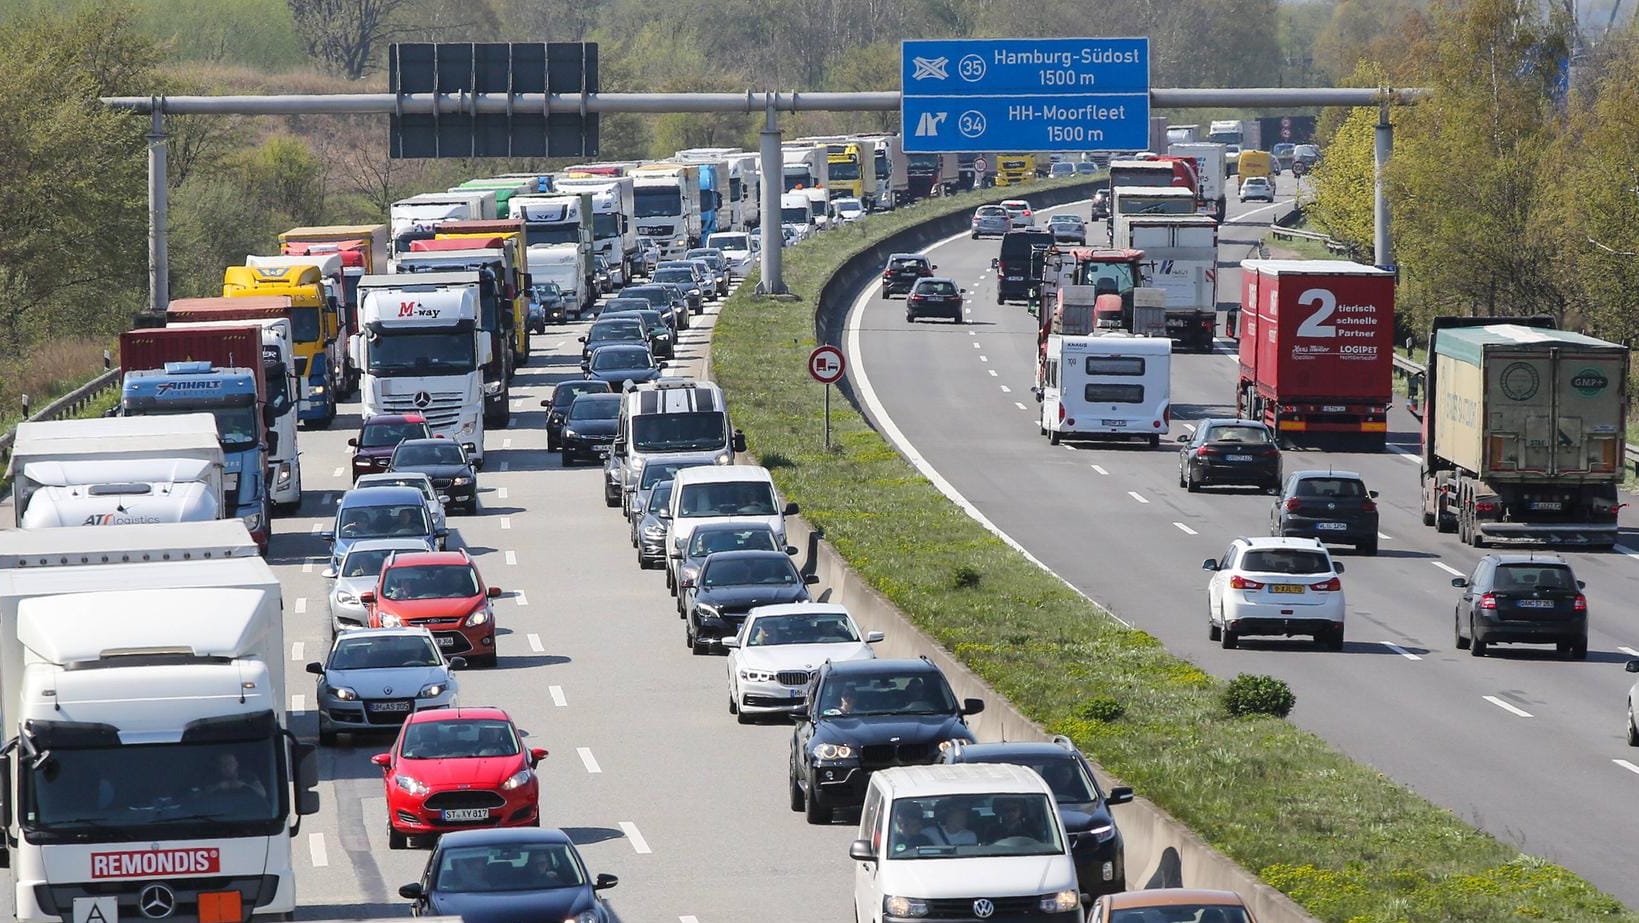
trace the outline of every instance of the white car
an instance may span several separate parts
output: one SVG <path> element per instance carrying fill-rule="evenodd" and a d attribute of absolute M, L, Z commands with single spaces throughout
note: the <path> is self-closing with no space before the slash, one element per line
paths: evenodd
<path fill-rule="evenodd" d="M 845 608 L 835 604 L 799 603 L 752 608 L 735 637 L 724 639 L 723 646 L 728 649 L 727 671 L 731 712 L 744 724 L 755 714 L 787 712 L 801 704 L 814 669 L 828 661 L 869 660 L 875 656 L 869 645 L 882 641 L 884 633 L 877 631 L 862 634 Z"/>
<path fill-rule="evenodd" d="M 1339 576 L 1345 571 L 1342 563 L 1334 562 L 1324 545 L 1312 538 L 1242 537 L 1234 539 L 1220 560 L 1206 559 L 1202 568 L 1213 572 L 1208 589 L 1209 637 L 1227 649 L 1236 648 L 1240 638 L 1250 635 L 1279 636 L 1309 635 L 1325 648 L 1343 650 L 1345 633 L 1345 597 Z"/>
<path fill-rule="evenodd" d="M 410 486 L 421 490 L 426 500 L 429 515 L 432 519 L 435 530 L 442 530 L 447 528 L 445 508 L 436 491 L 429 476 L 421 472 L 398 471 L 366 474 L 361 476 L 355 484 L 355 488 L 373 486 Z M 445 546 L 442 538 L 439 542 L 440 551 Z"/>
<path fill-rule="evenodd" d="M 722 253 L 732 278 L 743 278 L 755 265 L 760 249 L 759 238 L 748 232 L 722 232 L 709 235 L 705 246 L 719 249 Z"/>
<path fill-rule="evenodd" d="M 1000 204 L 1009 214 L 1014 229 L 1035 227 L 1034 211 L 1028 201 L 1022 199 L 1002 201 Z"/>
<path fill-rule="evenodd" d="M 845 223 L 855 221 L 865 217 L 867 211 L 860 199 L 852 197 L 833 199 L 831 206 L 838 219 L 839 223 Z"/>
<path fill-rule="evenodd" d="M 1242 183 L 1238 192 L 1238 199 L 1243 202 L 1257 200 L 1273 203 L 1274 191 L 1269 179 L 1263 177 L 1247 177 Z"/>
<path fill-rule="evenodd" d="M 781 227 L 785 245 L 789 246 L 802 241 L 808 236 L 808 226 L 792 223 L 783 223 Z"/>
<path fill-rule="evenodd" d="M 333 567 L 324 571 L 324 577 L 334 580 L 328 595 L 332 637 L 345 630 L 362 627 L 366 619 L 366 610 L 359 598 L 360 593 L 374 590 L 387 557 L 395 552 L 423 552 L 432 550 L 426 540 L 419 538 L 362 539 L 350 546 L 339 567 Z"/>
<path fill-rule="evenodd" d="M 348 630 L 337 635 L 325 663 L 307 663 L 306 671 L 318 677 L 316 695 L 319 718 L 319 743 L 334 744 L 338 732 L 395 732 L 411 714 L 422 709 L 457 707 L 459 686 L 452 672 L 466 662 L 461 658 L 446 659 L 428 629 L 417 627 Z"/>

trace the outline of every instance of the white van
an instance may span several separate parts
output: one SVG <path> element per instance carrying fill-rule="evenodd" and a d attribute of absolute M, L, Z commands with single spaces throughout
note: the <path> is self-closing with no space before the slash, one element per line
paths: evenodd
<path fill-rule="evenodd" d="M 784 516 L 798 513 L 796 503 L 783 504 L 767 469 L 750 465 L 712 465 L 685 468 L 676 472 L 668 511 L 667 584 L 675 591 L 678 570 L 682 556 L 696 526 L 706 521 L 741 524 L 767 525 L 774 533 L 776 548 L 786 545 Z"/>
<path fill-rule="evenodd" d="M 730 465 L 736 452 L 747 448 L 743 434 L 732 426 L 721 389 L 713 382 L 682 378 L 663 379 L 634 386 L 623 394 L 616 437 L 605 465 L 605 502 L 615 508 L 632 499 L 646 466 L 653 460 L 680 468 L 696 465 Z"/>
<path fill-rule="evenodd" d="M 1038 395 L 1041 404 L 1040 431 L 1055 446 L 1065 437 L 1143 437 L 1155 448 L 1170 425 L 1170 339 L 1114 333 L 1096 336 L 1049 335 Z"/>
<path fill-rule="evenodd" d="M 889 923 L 914 918 L 1080 921 L 1081 903 L 1070 845 L 1050 788 L 1036 771 L 1016 764 L 970 764 L 893 767 L 872 773 L 861 816 L 859 835 L 848 851 L 854 863 L 854 916 L 856 923 Z"/>

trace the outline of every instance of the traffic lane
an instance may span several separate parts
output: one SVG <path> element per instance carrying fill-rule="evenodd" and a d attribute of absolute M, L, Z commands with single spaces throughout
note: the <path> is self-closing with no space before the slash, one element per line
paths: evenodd
<path fill-rule="evenodd" d="M 1458 712 L 1479 721 L 1493 720 L 1496 715 L 1509 715 L 1483 696 L 1502 698 L 1513 688 L 1492 677 L 1470 677 L 1469 687 L 1458 698 L 1431 672 L 1421 677 L 1438 691 L 1409 696 L 1390 666 L 1388 676 L 1368 665 L 1370 672 L 1340 691 L 1330 677 L 1336 665 L 1328 665 L 1293 680 L 1304 702 L 1331 703 L 1330 713 L 1316 714 L 1306 707 L 1298 719 L 1381 767 L 1403 778 L 1419 776 L 1444 766 L 1445 772 L 1431 773 L 1438 779 L 1450 779 L 1448 752 L 1430 766 L 1396 766 L 1392 757 L 1408 738 L 1448 740 L 1447 746 L 1483 761 L 1487 769 L 1496 768 L 1500 779 L 1518 778 L 1529 767 L 1521 767 L 1512 740 L 1501 752 L 1493 745 L 1494 735 L 1466 740 L 1437 725 L 1414 727 L 1397 717 L 1409 709 L 1427 710 L 1428 701 L 1461 701 Z M 927 421 L 949 418 L 950 411 L 927 405 L 928 388 L 919 390 L 915 413 L 894 417 L 912 443 L 1003 529 L 1015 535 L 1032 534 L 1075 537 L 1079 523 L 1056 508 L 1031 507 L 1013 523 L 1009 520 L 1007 500 L 1017 501 L 1018 484 L 1030 484 L 1034 496 L 1073 497 L 1086 492 L 1085 475 L 1038 439 L 1034 451 L 1045 453 L 1040 478 L 1035 471 L 1021 478 L 1017 460 L 1032 448 L 1022 445 L 1015 451 L 998 431 L 1012 422 L 1006 412 L 955 414 L 958 419 L 970 418 L 992 424 L 969 437 L 958 427 L 925 428 Z M 1063 562 L 1071 581 L 1083 582 L 1121 613 L 1131 614 L 1154 609 L 1162 616 L 1187 612 L 1180 627 L 1167 618 L 1154 626 L 1143 622 L 1170 646 L 1223 676 L 1247 667 L 1248 655 L 1259 662 L 1256 667 L 1279 673 L 1290 670 L 1295 645 L 1285 642 L 1252 642 L 1249 647 L 1266 649 L 1242 652 L 1224 652 L 1206 643 L 1204 624 L 1204 579 L 1178 603 L 1157 607 L 1153 592 L 1136 593 L 1131 599 L 1121 599 L 1118 588 L 1132 588 L 1131 575 L 1154 562 L 1148 555 L 1133 561 L 1094 561 L 1085 579 L 1070 569 L 1087 562 L 1086 547 L 1104 548 L 1110 534 L 1121 534 L 1125 549 L 1130 538 L 1142 534 L 1122 518 L 1119 528 L 1095 529 L 1085 542 L 1072 540 L 1056 547 L 1078 549 Z M 1449 624 L 1449 603 L 1440 588 L 1450 579 L 1434 567 L 1422 572 L 1423 558 L 1396 559 L 1394 551 L 1378 559 L 1344 558 L 1352 565 L 1348 579 L 1353 623 L 1381 630 L 1384 639 L 1414 649 L 1422 638 L 1441 638 L 1440 626 Z M 876 359 L 875 349 L 892 350 L 902 337 L 885 332 L 884 318 L 874 317 L 868 307 L 859 323 L 873 333 L 861 347 L 874 379 L 882 366 L 891 370 L 878 390 L 893 407 L 889 394 L 899 395 L 907 382 L 938 380 L 950 386 L 936 390 L 951 406 L 981 408 L 995 396 L 986 393 L 990 387 L 1000 387 L 1015 375 L 1014 386 L 1027 385 L 1031 371 L 1030 354 L 1003 353 L 995 386 L 982 379 L 966 394 L 974 379 L 971 368 L 960 370 L 955 379 L 935 378 L 948 363 L 936 356 L 918 365 L 921 354 L 949 344 L 941 339 L 915 343 L 915 357 L 896 353 L 885 360 Z M 1201 556 L 1216 557 L 1231 534 L 1265 532 L 1271 499 L 1263 495 L 1225 497 L 1194 528 L 1197 533 L 1219 536 L 1202 555 L 1187 555 L 1176 567 L 1198 567 Z M 1135 473 L 1146 478 L 1133 493 L 1155 502 L 1154 497 L 1176 496 L 1176 451 L 1169 452 L 1160 465 L 1143 463 L 1158 460 L 1154 453 L 1139 451 L 1099 450 L 1072 454 L 1103 459 L 1105 471 L 1119 472 L 1130 460 L 1139 459 Z M 1214 403 L 1217 394 L 1232 393 L 1233 362 L 1222 357 L 1178 357 L 1175 377 L 1188 381 L 1200 376 L 1211 380 L 1211 387 L 1195 390 L 1196 403 Z M 1517 812 L 1510 812 L 1503 836 L 1522 818 L 1545 837 L 1585 805 L 1577 797 L 1535 810 L 1535 817 L 1519 818 Z M 1363 714 L 1346 703 L 1363 699 L 1372 703 L 1364 717 L 1378 716 L 1379 723 L 1396 729 L 1364 749 L 1354 743 Z M 1438 800 L 1484 810 L 1482 803 L 1470 800 L 1470 786 L 1460 784 L 1443 791 L 1436 786 L 1419 786 Z M 1138 547 L 1161 547 L 1191 540 L 1180 530 L 1171 534 L 1162 526 Z M 1109 502 L 1096 508 L 1100 524 L 1109 517 L 1110 508 L 1119 509 L 1124 491 L 1118 487 L 1099 497 Z M 1012 439 L 1034 427 L 1034 422 L 1023 413 L 1009 428 Z M 1205 494 L 1193 501 L 1179 499 L 1181 522 L 1188 526 L 1191 507 L 1208 500 Z M 964 460 L 957 472 L 946 469 L 940 462 L 946 453 Z M 1411 588 L 1406 594 L 1374 595 L 1373 588 L 1380 586 Z M 979 278 L 975 302 L 984 305 L 989 297 L 985 279 Z M 1175 572 L 1156 574 L 1151 583 L 1164 587 L 1176 579 Z M 991 446 L 999 446 L 1011 463 L 1003 465 L 988 455 Z M 1055 567 L 1053 550 L 1030 546 L 1033 552 Z M 1069 483 L 1055 485 L 1052 480 L 1067 468 L 1076 469 Z M 1375 647 L 1390 659 L 1415 663 L 1378 643 Z M 1324 463 L 1323 453 L 1302 453 L 1307 465 Z M 1573 830 L 1564 846 L 1571 848 L 1585 833 Z M 1393 699 L 1386 699 L 1377 691 L 1385 687 L 1397 690 Z M 1520 794 L 1516 791 L 1499 796 L 1507 804 Z M 997 308 L 1003 318 L 1019 323 L 1016 316 Z M 1187 383 L 1174 396 L 1192 396 Z M 958 257 L 952 264 L 979 265 Z M 1531 741 L 1521 739 L 1517 744 L 1529 750 Z M 1401 532 L 1411 530 L 1410 513 Z M 946 246 L 955 249 L 965 245 L 959 240 Z M 1431 608 L 1444 611 L 1444 616 L 1429 613 Z M 997 478 L 996 471 L 1005 470 L 1009 476 Z M 1368 457 L 1382 464 L 1385 456 Z M 1388 464 L 1409 467 L 1396 459 Z M 1485 797 L 1484 786 L 1473 790 Z M 1589 875 L 1600 871 L 1586 865 Z M 1131 503 L 1141 503 L 1129 493 Z M 1561 670 L 1553 676 L 1569 676 Z"/>

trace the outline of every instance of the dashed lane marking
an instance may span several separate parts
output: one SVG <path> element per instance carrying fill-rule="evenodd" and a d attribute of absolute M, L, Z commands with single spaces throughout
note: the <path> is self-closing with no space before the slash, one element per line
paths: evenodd
<path fill-rule="evenodd" d="M 1194 536 L 1199 534 L 1198 532 L 1182 522 L 1175 522 L 1172 524 L 1181 531 L 1188 535 Z"/>
<path fill-rule="evenodd" d="M 500 528 L 503 530 L 511 530 L 511 521 L 510 517 L 501 517 L 500 522 Z"/>
<path fill-rule="evenodd" d="M 1432 561 L 1431 564 L 1453 576 L 1462 577 L 1466 575 L 1463 572 L 1440 561 Z"/>
<path fill-rule="evenodd" d="M 556 707 L 567 707 L 567 702 L 562 687 L 558 685 L 551 685 L 548 690 L 551 698 Z"/>
<path fill-rule="evenodd" d="M 1028 410 L 1027 406 L 1020 402 L 1015 402 L 1015 405 L 1019 410 L 1024 411 Z"/>
<path fill-rule="evenodd" d="M 1503 700 L 1496 696 L 1486 695 L 1481 698 L 1500 708 L 1516 716 L 1524 718 L 1531 718 L 1533 715 Z"/>
<path fill-rule="evenodd" d="M 1130 496 L 1138 502 L 1142 504 L 1147 504 L 1150 502 L 1143 496 L 1135 491 L 1128 491 L 1129 496 Z"/>
<path fill-rule="evenodd" d="M 302 713 L 306 711 L 305 704 L 305 696 L 302 694 L 293 694 L 291 697 L 291 704 L 290 711 L 293 713 Z"/>
<path fill-rule="evenodd" d="M 1421 660 L 1421 657 L 1394 643 L 1386 641 L 1379 642 L 1395 653 L 1407 659 L 1415 661 Z"/>
<path fill-rule="evenodd" d="M 528 606 L 529 604 L 528 599 L 524 591 L 520 590 L 514 594 L 518 606 Z"/>
<path fill-rule="evenodd" d="M 1003 393 L 1011 393 L 1011 387 L 1004 385 L 999 385 Z"/>
<path fill-rule="evenodd" d="M 307 597 L 298 597 L 294 602 L 294 610 L 295 614 L 304 614 L 307 610 Z"/>
<path fill-rule="evenodd" d="M 618 825 L 632 845 L 637 854 L 650 854 L 652 850 L 647 842 L 643 837 L 634 823 L 627 821 L 621 821 Z"/>
<path fill-rule="evenodd" d="M 517 562 L 515 551 L 507 550 L 505 553 L 505 563 L 509 566 L 516 566 Z"/>
<path fill-rule="evenodd" d="M 577 752 L 586 769 L 589 774 L 599 774 L 602 772 L 601 768 L 590 749 L 585 747 L 579 747 Z"/>
<path fill-rule="evenodd" d="M 305 642 L 299 641 L 294 641 L 291 646 L 291 661 L 300 662 L 303 658 L 305 650 Z"/>
<path fill-rule="evenodd" d="M 527 639 L 532 651 L 536 653 L 544 653 L 545 649 L 540 636 L 538 633 L 528 633 Z"/>
<path fill-rule="evenodd" d="M 1100 465 L 1096 464 L 1092 464 L 1091 467 L 1093 470 L 1101 475 L 1108 476 L 1109 472 Z"/>
<path fill-rule="evenodd" d="M 989 375 L 993 377 L 997 377 L 999 375 L 995 369 L 990 369 L 986 371 L 988 371 Z"/>
<path fill-rule="evenodd" d="M 1639 774 L 1639 766 L 1627 760 L 1626 759 L 1613 759 L 1614 764 L 1635 774 Z"/>
<path fill-rule="evenodd" d="M 328 866 L 327 850 L 323 833 L 316 832 L 309 835 L 309 846 L 312 865 L 316 868 L 320 868 Z"/>

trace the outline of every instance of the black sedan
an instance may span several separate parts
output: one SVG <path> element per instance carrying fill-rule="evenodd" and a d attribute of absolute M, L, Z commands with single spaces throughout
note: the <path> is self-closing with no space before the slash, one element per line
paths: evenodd
<path fill-rule="evenodd" d="M 655 310 L 648 308 L 646 304 L 642 309 L 623 309 L 613 312 L 608 305 L 600 316 L 602 318 L 631 317 L 640 320 L 645 327 L 651 352 L 656 358 L 671 359 L 675 354 L 675 332 L 668 322 L 666 316 Z"/>
<path fill-rule="evenodd" d="M 1586 660 L 1588 639 L 1588 605 L 1581 581 L 1576 579 L 1569 563 L 1556 555 L 1539 553 L 1492 554 L 1484 555 L 1469 578 L 1453 577 L 1452 585 L 1464 590 L 1454 613 L 1455 646 L 1477 658 L 1485 655 L 1494 642 L 1553 644 L 1561 655 L 1573 660 Z"/>
<path fill-rule="evenodd" d="M 1375 500 L 1377 493 L 1366 488 L 1360 475 L 1350 471 L 1313 470 L 1296 472 L 1289 476 L 1271 511 L 1271 535 L 1285 537 L 1310 537 L 1328 544 L 1349 544 L 1367 556 L 1377 554 L 1379 516 Z"/>
<path fill-rule="evenodd" d="M 1056 804 L 1070 839 L 1080 890 L 1089 897 L 1126 890 L 1123 840 L 1108 807 L 1133 801 L 1132 788 L 1118 785 L 1105 794 L 1101 789 L 1087 761 L 1069 738 L 1057 735 L 1051 743 L 1021 742 L 955 744 L 943 751 L 941 762 L 952 764 L 1005 763 L 1028 767 L 1044 777 L 1054 794 Z"/>
<path fill-rule="evenodd" d="M 450 511 L 471 515 L 477 513 L 478 493 L 476 469 L 460 444 L 448 439 L 434 438 L 403 440 L 394 452 L 389 469 L 394 472 L 419 472 L 428 476 L 436 492 Z"/>
<path fill-rule="evenodd" d="M 610 393 L 612 389 L 607 382 L 581 379 L 560 382 L 556 385 L 550 398 L 542 401 L 541 406 L 547 409 L 546 431 L 547 435 L 547 451 L 558 451 L 564 422 L 570 407 L 580 394 Z"/>
<path fill-rule="evenodd" d="M 704 290 L 694 269 L 674 266 L 657 269 L 653 276 L 653 280 L 658 283 L 671 283 L 680 287 L 686 297 L 689 310 L 694 314 L 700 314 L 703 310 Z"/>
<path fill-rule="evenodd" d="M 923 317 L 945 317 L 958 324 L 963 323 L 963 296 L 966 290 L 957 286 L 953 280 L 947 278 L 931 277 L 916 280 L 909 292 L 906 301 L 906 322 L 914 322 Z"/>
<path fill-rule="evenodd" d="M 587 394 L 576 398 L 571 405 L 563 425 L 560 441 L 563 466 L 570 466 L 580 459 L 595 461 L 606 452 L 614 440 L 618 423 L 621 401 L 620 394 Z"/>
<path fill-rule="evenodd" d="M 529 312 L 530 329 L 533 333 L 544 334 L 547 323 L 562 324 L 567 323 L 567 299 L 562 290 L 555 282 L 546 282 L 533 284 L 530 291 Z"/>
<path fill-rule="evenodd" d="M 590 359 L 583 364 L 583 370 L 588 380 L 600 380 L 608 382 L 614 390 L 623 390 L 627 383 L 645 383 L 659 379 L 666 363 L 656 361 L 648 344 L 622 344 L 601 346 L 592 352 Z"/>
<path fill-rule="evenodd" d="M 751 608 L 759 606 L 804 602 L 810 599 L 807 586 L 818 582 L 818 576 L 800 574 L 789 556 L 782 551 L 764 550 L 721 551 L 705 558 L 697 577 L 682 583 L 687 615 L 685 635 L 686 644 L 694 654 L 706 654 L 711 642 L 736 635 Z"/>
<path fill-rule="evenodd" d="M 592 352 L 601 346 L 613 344 L 641 344 L 646 346 L 648 338 L 640 319 L 629 317 L 622 317 L 605 320 L 600 319 L 591 326 L 586 336 L 578 338 L 583 345 L 581 356 L 583 366 L 590 359 Z"/>
<path fill-rule="evenodd" d="M 613 874 L 590 875 L 576 847 L 562 830 L 521 827 L 459 830 L 442 835 L 434 847 L 419 881 L 401 886 L 399 896 L 412 901 L 413 915 L 460 918 L 464 923 L 515 923 L 520 920 L 564 920 L 608 922 L 617 919 L 599 892 L 612 888 L 619 882 Z"/>
<path fill-rule="evenodd" d="M 1259 421 L 1224 419 L 1208 419 L 1200 422 L 1192 435 L 1180 435 L 1177 440 L 1183 445 L 1180 451 L 1178 471 L 1179 486 L 1193 493 L 1205 485 L 1227 484 L 1256 486 L 1272 491 L 1280 488 L 1282 456 L 1270 427 Z"/>

